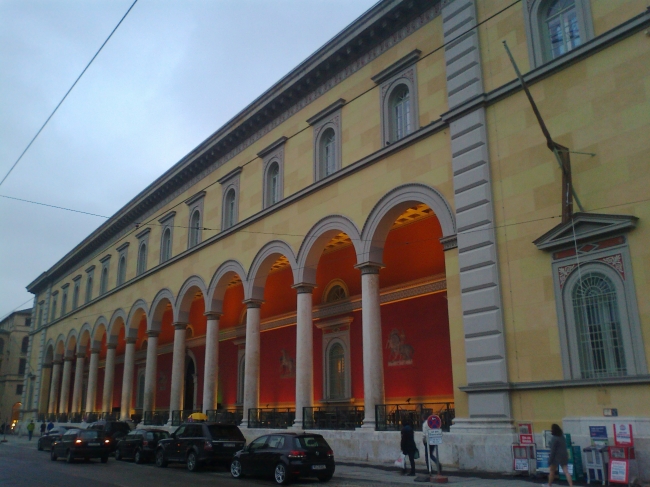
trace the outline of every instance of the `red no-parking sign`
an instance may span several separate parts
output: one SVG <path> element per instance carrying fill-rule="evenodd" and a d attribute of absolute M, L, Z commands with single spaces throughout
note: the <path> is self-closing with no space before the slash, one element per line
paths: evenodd
<path fill-rule="evenodd" d="M 442 423 L 441 418 L 437 415 L 430 415 L 427 419 L 427 424 L 430 430 L 431 429 L 441 429 L 442 425 Z"/>

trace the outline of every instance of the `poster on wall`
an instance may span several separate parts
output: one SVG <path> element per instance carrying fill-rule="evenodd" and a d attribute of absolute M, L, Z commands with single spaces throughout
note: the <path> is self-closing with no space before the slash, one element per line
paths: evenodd
<path fill-rule="evenodd" d="M 536 451 L 536 471 L 543 473 L 549 473 L 550 470 L 549 467 L 550 449 L 540 449 Z"/>
<path fill-rule="evenodd" d="M 613 424 L 614 432 L 614 440 L 616 446 L 632 446 L 634 445 L 632 428 L 632 424 Z"/>
<path fill-rule="evenodd" d="M 519 443 L 522 445 L 534 445 L 533 427 L 532 423 L 518 423 Z"/>

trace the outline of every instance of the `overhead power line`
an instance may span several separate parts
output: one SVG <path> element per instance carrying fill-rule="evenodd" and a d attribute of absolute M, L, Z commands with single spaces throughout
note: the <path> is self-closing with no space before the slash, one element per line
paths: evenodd
<path fill-rule="evenodd" d="M 18 164 L 51 119 L 65 100 L 69 94 L 76 85 L 107 43 L 137 2 L 139 0 L 134 0 L 134 1 L 103 43 L 71 86 L 46 120 L 8 171 L 0 182 L 0 186 L 4 183 L 13 170 Z"/>

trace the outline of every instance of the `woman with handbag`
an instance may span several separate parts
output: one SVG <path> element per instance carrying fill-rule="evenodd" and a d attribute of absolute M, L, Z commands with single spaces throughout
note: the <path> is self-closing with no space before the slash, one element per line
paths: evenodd
<path fill-rule="evenodd" d="M 403 420 L 403 427 L 401 431 L 401 449 L 403 454 L 409 458 L 411 469 L 409 476 L 415 476 L 415 460 L 416 452 L 419 453 L 414 438 L 414 431 L 409 420 Z M 406 464 L 404 462 L 403 475 L 407 475 Z"/>

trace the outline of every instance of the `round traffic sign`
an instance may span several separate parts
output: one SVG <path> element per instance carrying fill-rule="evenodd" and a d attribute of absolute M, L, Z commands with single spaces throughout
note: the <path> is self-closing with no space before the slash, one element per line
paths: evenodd
<path fill-rule="evenodd" d="M 430 429 L 440 429 L 442 425 L 442 421 L 438 415 L 432 414 L 427 419 L 427 424 Z"/>

